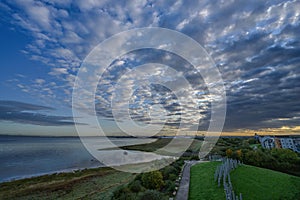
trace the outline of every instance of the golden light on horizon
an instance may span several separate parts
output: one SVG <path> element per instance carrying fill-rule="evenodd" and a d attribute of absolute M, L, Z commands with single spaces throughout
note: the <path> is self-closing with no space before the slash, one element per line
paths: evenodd
<path fill-rule="evenodd" d="M 222 135 L 234 135 L 249 136 L 253 135 L 256 133 L 260 135 L 300 135 L 300 126 L 283 126 L 279 128 L 267 128 L 256 130 L 244 129 L 246 130 L 239 130 L 231 132 L 223 132 Z"/>

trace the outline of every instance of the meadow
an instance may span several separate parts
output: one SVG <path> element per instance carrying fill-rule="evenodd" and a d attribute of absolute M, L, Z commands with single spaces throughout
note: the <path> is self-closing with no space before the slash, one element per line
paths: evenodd
<path fill-rule="evenodd" d="M 119 186 L 128 183 L 134 179 L 135 175 L 128 173 L 120 172 L 110 168 L 98 168 L 94 169 L 88 169 L 71 173 L 63 173 L 48 175 L 37 177 L 13 181 L 0 184 L 0 199 L 20 199 L 24 200 L 35 199 L 96 199 L 110 200 L 113 193 Z"/>
<path fill-rule="evenodd" d="M 243 197 L 243 200 L 282 200 L 280 199 L 291 200 L 299 199 L 300 193 L 300 178 L 295 176 L 267 169 L 247 165 L 243 165 L 235 169 L 231 174 L 231 179 L 235 193 L 237 194 L 242 193 Z M 189 195 L 189 199 L 192 200 L 206 199 L 215 200 L 225 199 L 225 194 L 222 186 L 219 188 L 214 180 L 214 175 L 216 167 L 221 164 L 218 162 L 209 162 L 207 163 L 203 163 L 196 165 L 191 168 L 191 179 Z"/>

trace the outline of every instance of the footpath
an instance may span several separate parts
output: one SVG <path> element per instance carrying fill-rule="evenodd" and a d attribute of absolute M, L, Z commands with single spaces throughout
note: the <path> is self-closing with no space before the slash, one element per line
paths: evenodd
<path fill-rule="evenodd" d="M 183 169 L 182 176 L 178 191 L 175 199 L 178 200 L 188 200 L 189 189 L 190 179 L 190 168 L 195 164 L 201 163 L 207 161 L 186 161 L 186 162 Z"/>

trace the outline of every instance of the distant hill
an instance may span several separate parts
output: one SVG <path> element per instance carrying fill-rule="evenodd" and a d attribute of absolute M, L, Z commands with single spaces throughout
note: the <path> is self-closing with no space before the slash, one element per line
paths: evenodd
<path fill-rule="evenodd" d="M 235 193 L 237 194 L 242 193 L 243 195 L 243 200 L 293 200 L 300 199 L 300 178 L 298 177 L 271 170 L 265 169 L 247 165 L 244 165 L 239 167 L 231 173 L 231 179 Z M 214 180 L 214 174 L 216 167 L 221 164 L 217 162 L 210 162 L 208 163 L 203 163 L 196 165 L 191 168 L 191 178 L 189 198 L 191 200 L 207 199 L 216 200 L 220 200 L 225 199 L 224 191 L 222 187 L 219 188 Z"/>

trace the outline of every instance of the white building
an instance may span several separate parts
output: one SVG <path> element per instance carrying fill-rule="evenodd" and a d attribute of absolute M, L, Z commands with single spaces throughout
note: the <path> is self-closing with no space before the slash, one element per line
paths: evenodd
<path fill-rule="evenodd" d="M 262 136 L 264 137 L 259 137 L 259 140 L 263 148 L 269 149 L 276 148 L 290 149 L 296 152 L 300 153 L 300 139 L 299 137 L 283 136 L 276 136 L 278 137 L 270 136 Z"/>
<path fill-rule="evenodd" d="M 264 136 L 266 137 L 260 137 L 259 140 L 263 148 L 270 149 L 275 148 L 275 141 L 274 137 L 268 136 Z"/>
<path fill-rule="evenodd" d="M 296 149 L 294 142 L 292 138 L 280 138 L 280 141 L 282 148 L 286 149 L 290 149 L 296 151 L 295 149 Z"/>

